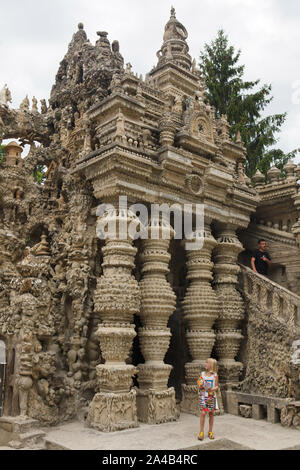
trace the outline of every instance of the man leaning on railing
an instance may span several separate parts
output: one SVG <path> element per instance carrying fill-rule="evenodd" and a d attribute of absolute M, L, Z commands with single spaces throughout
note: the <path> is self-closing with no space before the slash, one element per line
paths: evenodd
<path fill-rule="evenodd" d="M 251 260 L 251 266 L 253 271 L 262 275 L 266 276 L 268 275 L 268 271 L 269 265 L 270 267 L 272 263 L 271 258 L 269 254 L 266 250 L 267 243 L 264 239 L 260 239 L 258 242 L 258 249 L 254 252 L 252 257 Z"/>

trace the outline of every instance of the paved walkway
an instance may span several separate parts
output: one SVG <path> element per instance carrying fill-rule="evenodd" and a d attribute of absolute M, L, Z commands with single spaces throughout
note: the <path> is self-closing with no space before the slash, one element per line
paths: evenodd
<path fill-rule="evenodd" d="M 197 441 L 197 436 L 199 432 L 199 417 L 182 413 L 178 422 L 159 425 L 160 426 L 140 424 L 139 428 L 112 433 L 104 433 L 84 427 L 82 423 L 74 422 L 46 430 L 47 434 L 48 447 L 53 448 L 59 447 L 74 450 L 180 450 L 184 449 L 223 450 L 243 449 L 262 450 L 275 450 L 295 448 L 300 451 L 300 431 L 283 427 L 279 424 L 273 424 L 263 420 L 248 419 L 227 414 L 215 417 L 214 433 L 216 437 L 215 441 L 211 441 L 207 438 L 208 422 L 207 422 L 204 442 Z"/>
<path fill-rule="evenodd" d="M 207 438 L 208 422 L 206 422 L 204 442 L 197 441 L 197 436 L 199 432 L 199 417 L 182 413 L 178 422 L 159 425 L 147 425 L 140 423 L 139 428 L 112 433 L 104 433 L 85 427 L 84 424 L 76 421 L 52 428 L 44 428 L 48 450 L 64 449 L 75 450 L 211 450 L 300 450 L 300 431 L 283 427 L 279 424 L 273 424 L 263 420 L 247 419 L 227 414 L 215 417 L 214 431 L 216 439 L 212 442 Z M 0 450 L 13 450 L 10 448 L 0 446 Z"/>

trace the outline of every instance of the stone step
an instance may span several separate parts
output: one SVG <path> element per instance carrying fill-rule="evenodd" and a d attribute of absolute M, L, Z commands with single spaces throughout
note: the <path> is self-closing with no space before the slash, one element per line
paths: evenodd
<path fill-rule="evenodd" d="M 34 430 L 39 426 L 39 422 L 36 420 L 26 420 L 23 422 L 19 422 L 15 423 L 14 427 L 15 431 L 21 433 L 19 434 L 24 434 L 29 432 L 30 431 Z"/>
<path fill-rule="evenodd" d="M 45 444 L 46 450 L 55 450 L 53 451 L 62 450 L 73 450 L 69 448 L 58 443 L 53 440 L 46 439 Z"/>
<path fill-rule="evenodd" d="M 25 433 L 32 429 L 34 429 L 38 427 L 39 423 L 37 420 L 31 419 L 24 419 L 16 417 L 1 417 L 0 420 L 0 428 L 8 432 Z"/>
<path fill-rule="evenodd" d="M 21 433 L 19 436 L 19 439 L 14 441 L 10 441 L 9 446 L 16 449 L 20 449 L 27 448 L 36 450 L 41 449 L 46 449 L 45 442 L 45 438 L 46 434 L 42 431 L 36 430 L 31 430 L 25 433 Z"/>

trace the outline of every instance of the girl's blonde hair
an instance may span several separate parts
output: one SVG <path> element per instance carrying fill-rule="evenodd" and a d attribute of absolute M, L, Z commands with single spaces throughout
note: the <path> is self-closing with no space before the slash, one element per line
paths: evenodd
<path fill-rule="evenodd" d="M 214 358 L 210 358 L 206 361 L 210 364 L 212 372 L 217 373 L 218 371 L 218 365 L 217 360 L 213 359 Z"/>

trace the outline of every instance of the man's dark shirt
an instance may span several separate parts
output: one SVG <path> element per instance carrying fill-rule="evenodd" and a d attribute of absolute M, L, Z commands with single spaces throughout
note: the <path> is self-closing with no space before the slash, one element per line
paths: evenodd
<path fill-rule="evenodd" d="M 262 257 L 265 257 L 270 260 L 272 259 L 267 251 L 263 251 L 257 250 L 253 253 L 253 257 L 255 258 L 255 265 L 257 272 L 261 274 L 266 275 L 268 274 L 268 264 L 267 262 L 262 260 Z"/>

